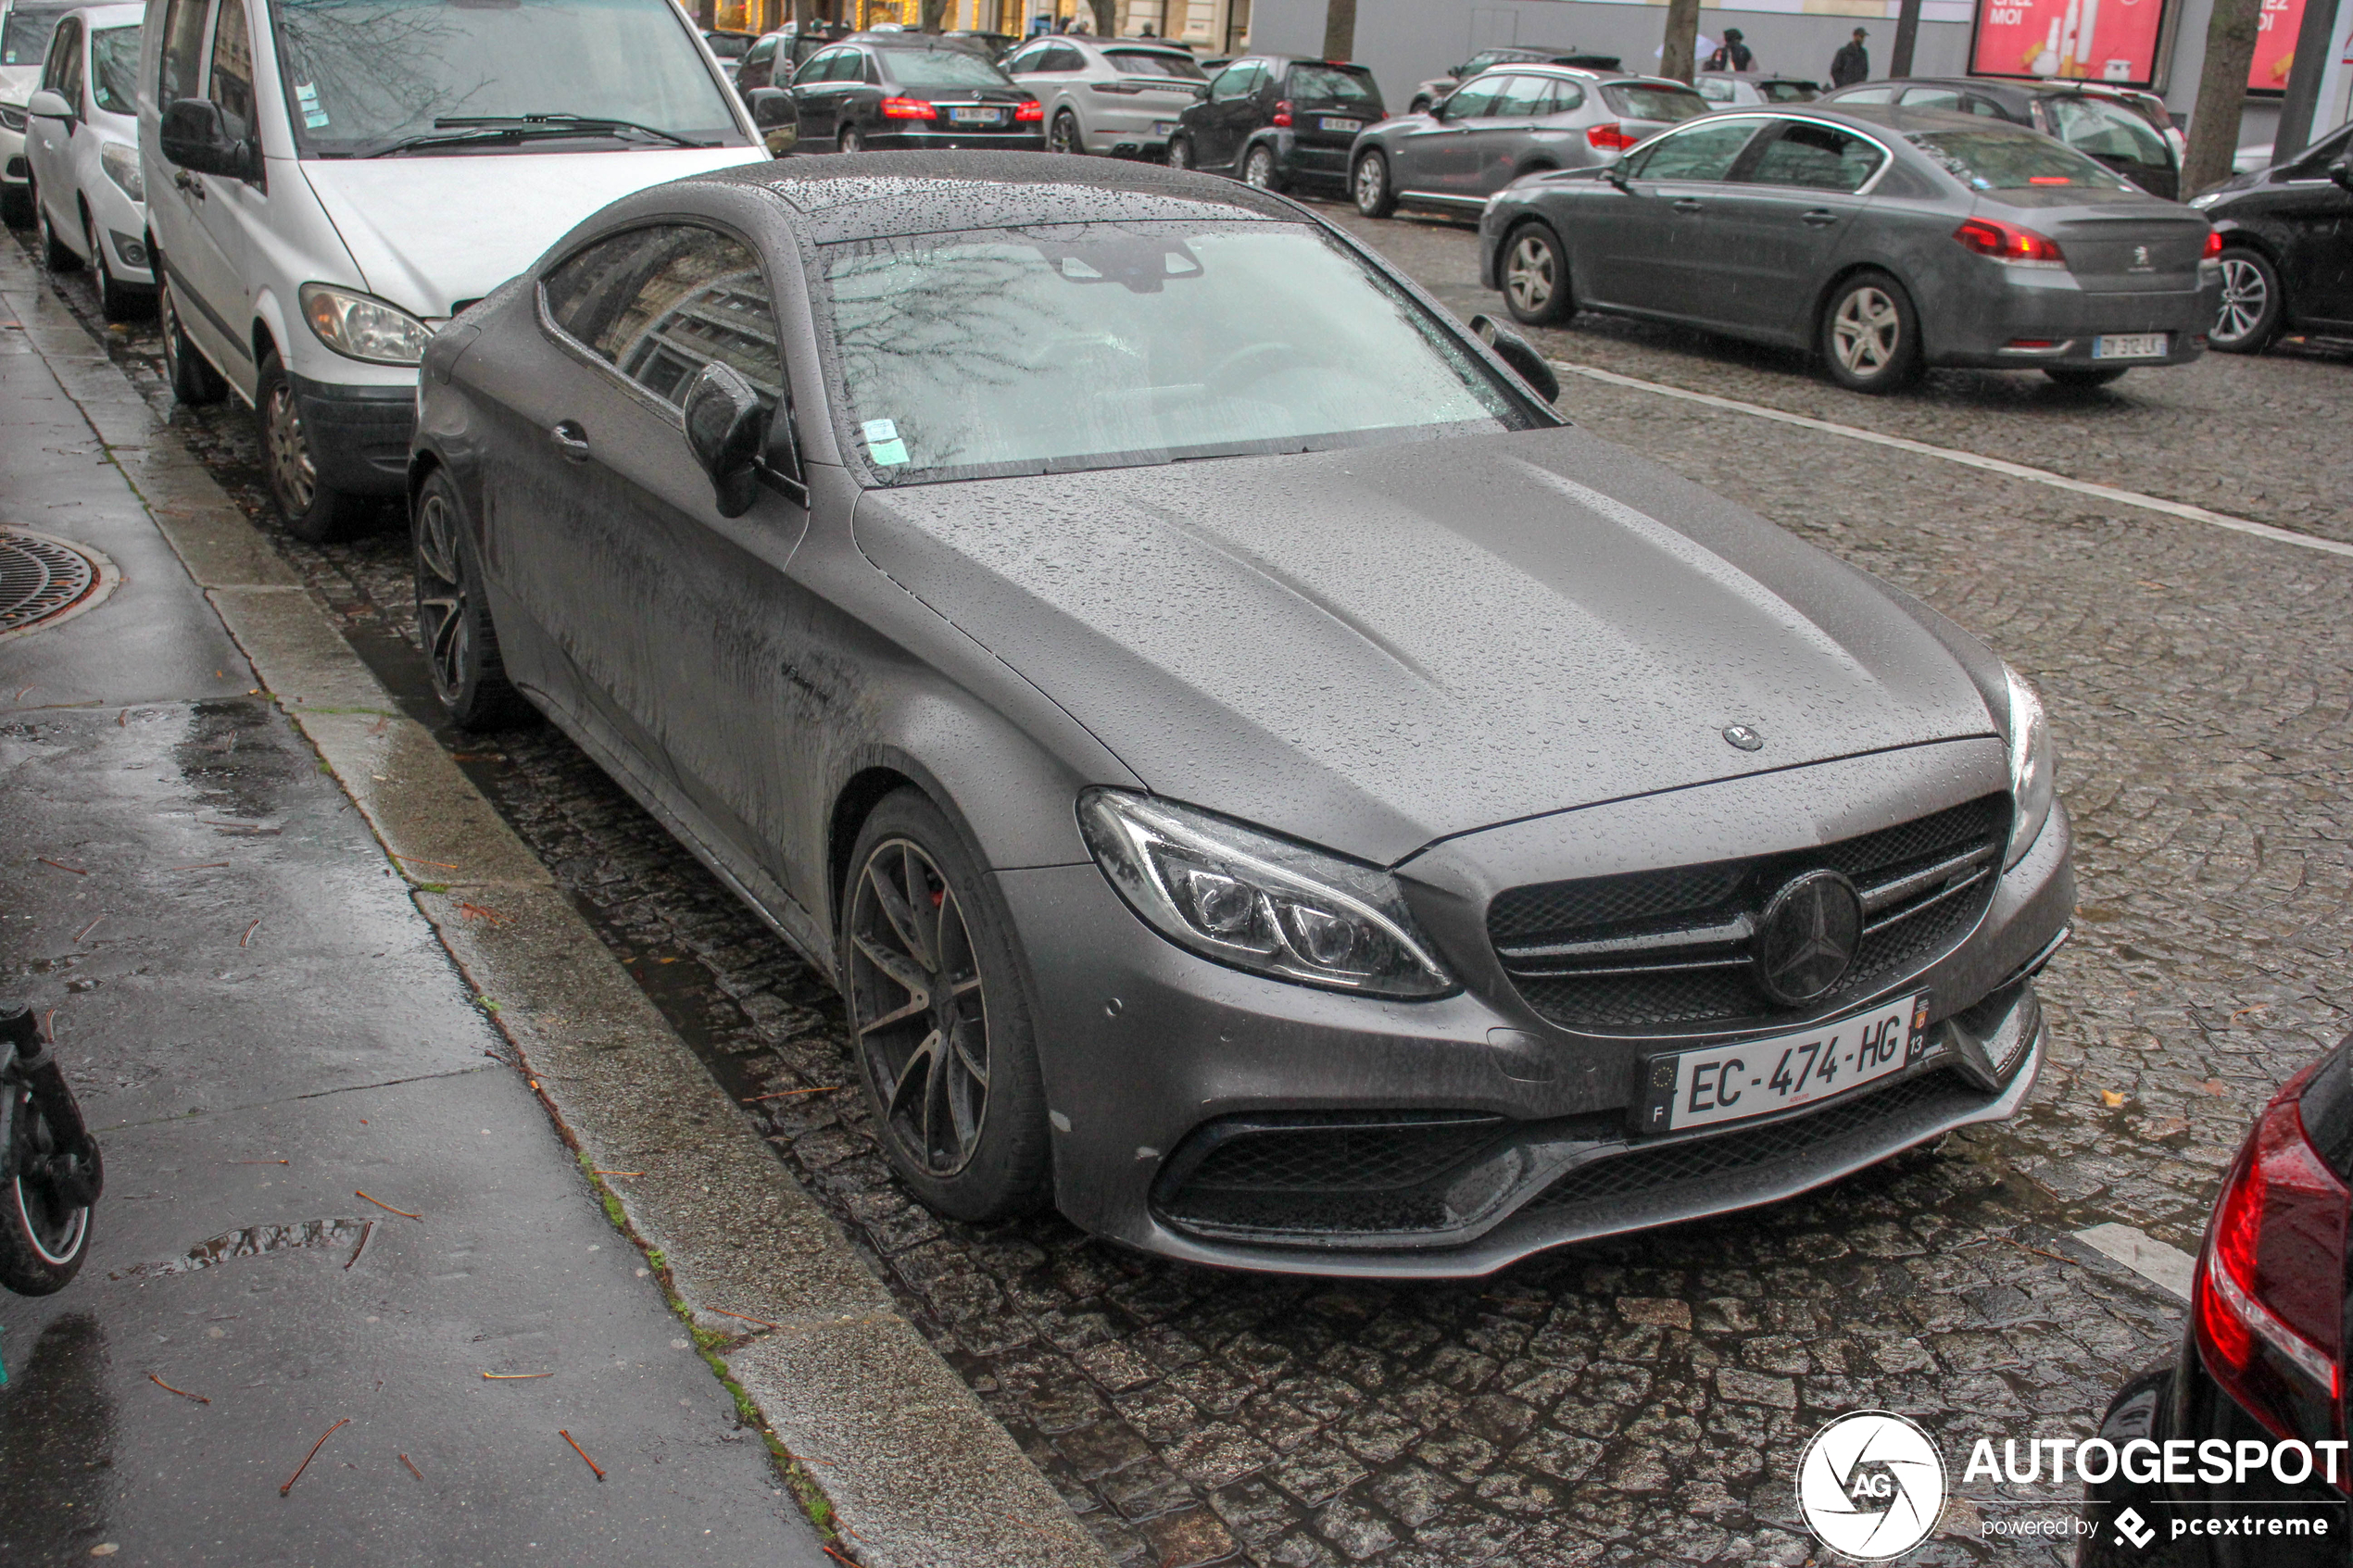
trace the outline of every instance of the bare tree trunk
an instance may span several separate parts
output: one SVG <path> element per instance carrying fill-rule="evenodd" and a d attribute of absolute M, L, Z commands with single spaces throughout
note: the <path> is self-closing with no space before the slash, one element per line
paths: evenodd
<path fill-rule="evenodd" d="M 1660 68 L 1660 75 L 1689 83 L 1694 78 L 1696 61 L 1696 42 L 1700 6 L 1699 0 L 1668 0 Z"/>
<path fill-rule="evenodd" d="M 950 0 L 919 0 L 918 16 L 918 31 L 928 33 L 936 33 L 943 31 Z"/>
<path fill-rule="evenodd" d="M 815 0 L 793 0 L 792 14 L 797 34 L 807 31 L 815 19 Z"/>
<path fill-rule="evenodd" d="M 2261 0 L 2215 0 L 2208 31 L 2200 84 L 2190 122 L 2180 191 L 2183 201 L 2229 177 L 2237 144 L 2248 75 L 2259 29 Z"/>
<path fill-rule="evenodd" d="M 1921 0 L 1901 0 L 1894 42 L 1892 53 L 1889 74 L 1892 78 L 1900 79 L 1911 76 L 1921 10 Z"/>
<path fill-rule="evenodd" d="M 1357 0 L 1327 0 L 1327 14 L 1322 55 L 1328 60 L 1349 60 L 1353 58 Z"/>
<path fill-rule="evenodd" d="M 1116 36 L 1119 25 L 1118 0 L 1089 0 L 1097 35 L 1105 38 Z"/>

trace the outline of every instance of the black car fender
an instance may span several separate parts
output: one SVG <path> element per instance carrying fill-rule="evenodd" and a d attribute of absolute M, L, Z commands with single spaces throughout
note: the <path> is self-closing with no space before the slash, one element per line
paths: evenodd
<path fill-rule="evenodd" d="M 1233 167 L 1238 178 L 1251 153 L 1257 145 L 1267 144 L 1273 147 L 1277 169 L 1288 169 L 1296 144 L 1295 134 L 1289 129 L 1267 126 L 1260 128 L 1248 135 L 1237 152 Z"/>

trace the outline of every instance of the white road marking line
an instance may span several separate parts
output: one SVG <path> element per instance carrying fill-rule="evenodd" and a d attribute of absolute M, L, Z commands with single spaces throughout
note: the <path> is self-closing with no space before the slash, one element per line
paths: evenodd
<path fill-rule="evenodd" d="M 2012 462 L 1808 417 L 1767 407 L 1635 378 L 1594 367 L 1556 360 L 1549 361 L 1556 370 L 1604 382 L 1933 458 L 2123 505 L 2333 555 L 2353 558 L 2353 545 L 2223 514 L 2191 505 L 2077 479 Z"/>
<path fill-rule="evenodd" d="M 2186 1303 L 2189 1299 L 2196 1261 L 2192 1256 L 2150 1236 L 2134 1227 L 2110 1222 L 2071 1234 L 2075 1239 L 2142 1275 Z"/>

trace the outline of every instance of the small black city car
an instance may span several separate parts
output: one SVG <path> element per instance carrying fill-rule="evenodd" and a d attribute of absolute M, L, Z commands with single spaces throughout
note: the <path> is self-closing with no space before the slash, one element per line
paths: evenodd
<path fill-rule="evenodd" d="M 2293 157 L 2269 168 L 2238 175 L 2189 204 L 2204 211 L 2221 238 L 2222 299 L 2210 346 L 2225 352 L 2258 353 L 2284 330 L 2353 337 L 2353 125 L 2347 125 Z"/>
<path fill-rule="evenodd" d="M 2142 1568 L 2154 1562 L 2214 1568 L 2259 1562 L 2266 1568 L 2344 1567 L 2353 1486 L 2345 1374 L 2347 1319 L 2347 1223 L 2353 1206 L 2353 1037 L 2287 1082 L 2265 1109 L 2224 1179 L 2194 1270 L 2189 1328 L 2176 1362 L 2131 1380 L 2113 1399 L 2099 1431 L 2120 1458 L 2108 1480 L 2085 1483 L 2095 1531 L 2079 1545 L 2078 1568 Z"/>
<path fill-rule="evenodd" d="M 1357 132 L 1388 117 L 1370 70 L 1353 63 L 1253 53 L 1235 59 L 1214 77 L 1204 100 L 1183 111 L 1168 144 L 1167 159 L 1172 166 L 1231 174 L 1256 187 L 1279 192 L 1297 184 L 1346 193 L 1349 156 Z"/>
<path fill-rule="evenodd" d="M 866 34 L 817 52 L 795 73 L 790 86 L 799 118 L 797 150 L 806 152 L 972 148 L 1043 151 L 1044 125 L 1041 103 L 969 45 L 912 34 Z"/>

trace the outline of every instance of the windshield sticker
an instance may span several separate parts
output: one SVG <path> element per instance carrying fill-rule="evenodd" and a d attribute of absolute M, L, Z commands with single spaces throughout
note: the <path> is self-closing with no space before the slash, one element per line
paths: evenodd
<path fill-rule="evenodd" d="M 878 466 L 894 466 L 906 464 L 910 459 L 905 444 L 899 436 L 894 420 L 883 419 L 865 421 L 862 428 L 868 445 L 870 460 Z"/>
<path fill-rule="evenodd" d="M 329 125 L 329 116 L 320 107 L 318 91 L 314 83 L 302 82 L 296 85 L 296 96 L 307 128 L 318 129 Z"/>

